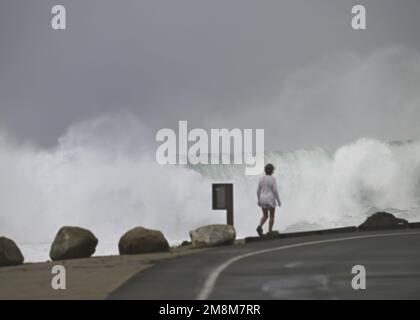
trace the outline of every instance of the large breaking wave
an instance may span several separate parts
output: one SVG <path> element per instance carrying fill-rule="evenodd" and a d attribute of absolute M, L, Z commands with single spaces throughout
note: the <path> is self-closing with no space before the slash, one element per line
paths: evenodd
<path fill-rule="evenodd" d="M 260 213 L 256 203 L 255 191 L 258 177 L 245 176 L 243 167 L 231 165 L 161 166 L 156 163 L 154 138 L 134 119 L 123 117 L 111 121 L 105 117 L 75 126 L 61 139 L 56 147 L 49 149 L 13 143 L 5 138 L 0 138 L 0 235 L 12 238 L 22 247 L 27 260 L 47 260 L 48 247 L 60 227 L 64 225 L 77 225 L 91 229 L 99 239 L 98 254 L 116 254 L 118 239 L 127 230 L 138 225 L 159 229 L 172 241 L 187 239 L 189 230 L 204 224 L 225 222 L 225 212 L 212 211 L 210 200 L 211 183 L 215 181 L 234 181 L 235 199 L 235 225 L 239 236 L 253 235 Z M 363 138 L 332 151 L 317 148 L 284 152 L 266 152 L 266 162 L 274 163 L 283 205 L 278 212 L 276 226 L 281 231 L 297 231 L 359 224 L 374 210 L 387 210 L 412 221 L 420 219 L 420 143 L 413 141 L 390 143 Z"/>

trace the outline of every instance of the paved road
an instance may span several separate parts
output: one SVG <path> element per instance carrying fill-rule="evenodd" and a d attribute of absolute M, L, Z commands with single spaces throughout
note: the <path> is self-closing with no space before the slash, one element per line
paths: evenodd
<path fill-rule="evenodd" d="M 286 239 L 210 249 L 200 253 L 164 261 L 136 275 L 109 297 L 113 299 L 291 299 L 420 299 L 420 229 L 388 232 L 362 232 Z M 366 270 L 367 290 L 352 290 L 351 281 L 354 276 L 351 272 L 353 265 L 363 265 Z"/>

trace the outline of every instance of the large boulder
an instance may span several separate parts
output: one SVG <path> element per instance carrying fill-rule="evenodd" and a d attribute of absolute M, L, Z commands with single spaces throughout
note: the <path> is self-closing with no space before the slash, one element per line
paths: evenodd
<path fill-rule="evenodd" d="M 145 253 L 162 252 L 169 250 L 169 244 L 161 231 L 156 230 L 152 230 L 141 227 L 137 227 L 130 230 L 122 236 L 119 242 L 119 251 L 120 255 L 141 254 Z"/>
<path fill-rule="evenodd" d="M 24 262 L 24 258 L 20 250 L 13 240 L 4 237 L 0 237 L 0 267 L 5 266 L 11 266 L 20 265 Z"/>
<path fill-rule="evenodd" d="M 389 228 L 400 228 L 408 225 L 409 223 L 406 219 L 396 218 L 393 214 L 385 212 L 377 212 L 372 215 L 366 219 L 366 221 L 359 226 L 359 229 L 364 230 L 386 229 Z"/>
<path fill-rule="evenodd" d="M 50 258 L 54 261 L 68 259 L 86 258 L 91 256 L 95 252 L 98 240 L 92 232 L 86 229 L 78 227 L 71 227 L 67 226 L 61 228 L 56 236 L 54 241 L 51 246 L 50 253 Z"/>
<path fill-rule="evenodd" d="M 190 231 L 190 236 L 194 247 L 210 247 L 226 245 L 230 245 L 234 243 L 236 237 L 236 233 L 234 227 L 229 225 L 208 225 L 199 228 L 195 230 Z"/>

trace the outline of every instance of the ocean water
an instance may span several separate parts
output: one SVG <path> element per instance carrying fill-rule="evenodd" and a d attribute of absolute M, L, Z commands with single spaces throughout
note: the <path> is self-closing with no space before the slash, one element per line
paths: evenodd
<path fill-rule="evenodd" d="M 256 199 L 257 176 L 245 176 L 244 167 L 239 165 L 159 166 L 155 159 L 156 146 L 149 143 L 154 140 L 135 123 L 116 126 L 110 126 L 106 120 L 99 119 L 72 128 L 58 142 L 54 148 L 46 149 L 31 145 L 17 144 L 0 136 L 0 235 L 13 239 L 21 248 L 27 261 L 44 261 L 48 259 L 49 247 L 60 227 L 66 225 L 81 226 L 94 232 L 99 241 L 96 255 L 117 254 L 118 239 L 129 229 L 140 226 L 161 230 L 172 244 L 189 238 L 189 230 L 211 223 L 225 223 L 226 217 L 224 211 L 211 211 L 211 183 L 229 180 L 234 183 L 235 226 L 239 237 L 255 234 L 255 230 L 260 214 Z M 316 147 L 302 150 L 265 152 L 266 162 L 273 162 L 283 205 L 277 212 L 276 228 L 282 232 L 299 231 L 361 224 L 370 213 L 379 210 L 387 210 L 413 221 L 420 220 L 420 142 L 414 141 L 392 143 L 362 138 L 331 151 Z"/>

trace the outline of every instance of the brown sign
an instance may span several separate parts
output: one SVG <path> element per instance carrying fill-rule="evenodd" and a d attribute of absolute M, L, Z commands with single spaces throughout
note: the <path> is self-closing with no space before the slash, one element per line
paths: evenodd
<path fill-rule="evenodd" d="M 233 226 L 233 183 L 225 183 L 221 184 L 212 184 L 212 206 L 213 210 L 227 210 L 227 224 Z"/>

